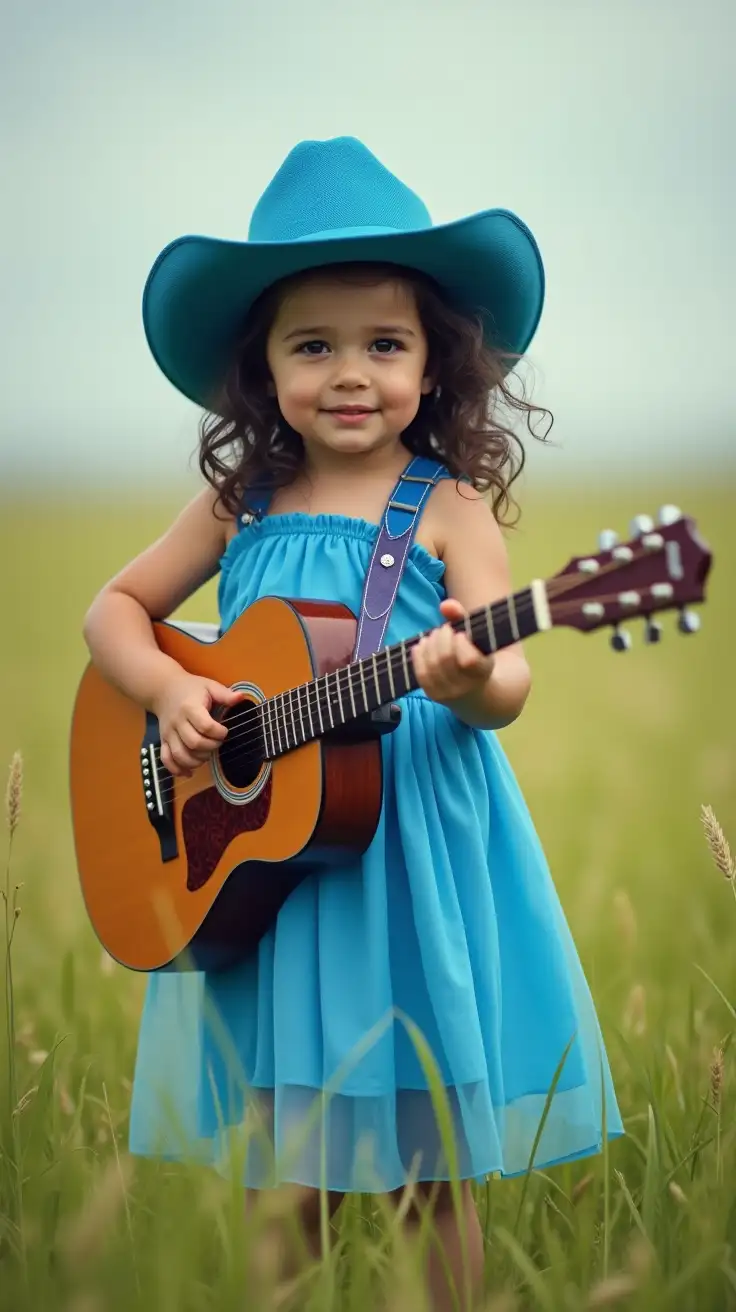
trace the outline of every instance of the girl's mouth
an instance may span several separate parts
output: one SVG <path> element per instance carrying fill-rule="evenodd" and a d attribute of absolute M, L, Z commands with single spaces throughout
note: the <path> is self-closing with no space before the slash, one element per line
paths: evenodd
<path fill-rule="evenodd" d="M 357 424 L 365 420 L 376 412 L 370 409 L 362 407 L 353 407 L 347 406 L 328 410 L 327 413 L 335 418 L 338 422 L 350 424 Z"/>

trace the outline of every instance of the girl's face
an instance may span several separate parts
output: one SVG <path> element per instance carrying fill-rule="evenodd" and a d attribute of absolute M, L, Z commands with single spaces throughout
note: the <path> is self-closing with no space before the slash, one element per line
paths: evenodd
<path fill-rule="evenodd" d="M 427 343 L 410 287 L 393 279 L 367 286 L 350 284 L 330 277 L 329 272 L 296 285 L 282 300 L 267 339 L 267 360 L 281 415 L 315 452 L 320 448 L 342 454 L 364 454 L 395 443 L 416 416 L 422 394 L 429 393 L 434 385 L 426 373 Z"/>

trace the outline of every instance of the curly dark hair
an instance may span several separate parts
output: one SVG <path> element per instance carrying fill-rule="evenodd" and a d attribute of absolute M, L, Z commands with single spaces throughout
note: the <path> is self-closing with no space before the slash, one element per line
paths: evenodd
<path fill-rule="evenodd" d="M 514 420 L 522 414 L 531 435 L 545 441 L 552 425 L 552 413 L 527 401 L 520 378 L 507 372 L 518 357 L 492 349 L 484 341 L 481 317 L 462 314 L 447 304 L 439 287 L 431 279 L 411 269 L 393 265 L 347 264 L 329 266 L 330 275 L 360 287 L 396 279 L 411 289 L 428 342 L 428 372 L 439 387 L 439 395 L 422 396 L 417 415 L 401 437 L 409 453 L 440 459 L 457 479 L 464 476 L 480 493 L 490 494 L 494 513 L 500 523 L 509 523 L 509 511 L 517 519 L 519 510 L 509 490 L 525 464 L 524 445 L 513 429 Z M 276 489 L 292 482 L 304 460 L 303 438 L 282 418 L 276 400 L 269 392 L 266 340 L 283 294 L 297 282 L 326 273 L 322 268 L 275 283 L 255 302 L 248 315 L 221 393 L 200 424 L 199 466 L 205 480 L 218 492 L 223 509 L 234 515 L 247 508 L 247 489 L 266 484 Z M 534 420 L 548 420 L 545 433 L 535 432 Z M 512 383 L 521 385 L 519 394 L 512 391 Z"/>

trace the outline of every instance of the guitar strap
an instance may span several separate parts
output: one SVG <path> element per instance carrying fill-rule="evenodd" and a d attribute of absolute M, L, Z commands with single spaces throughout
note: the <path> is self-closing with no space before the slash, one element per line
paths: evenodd
<path fill-rule="evenodd" d="M 415 537 L 425 502 L 434 486 L 449 474 L 445 467 L 437 461 L 423 457 L 415 457 L 403 471 L 388 501 L 366 575 L 353 659 L 359 660 L 381 649 L 410 549 Z"/>
<path fill-rule="evenodd" d="M 382 645 L 411 546 L 414 540 L 425 502 L 434 486 L 441 480 L 450 476 L 449 471 L 438 461 L 424 457 L 414 457 L 403 471 L 386 505 L 365 579 L 353 659 L 361 659 L 378 651 Z M 241 523 L 246 525 L 265 516 L 271 497 L 271 489 L 257 486 L 248 492 L 248 511 L 241 516 Z"/>

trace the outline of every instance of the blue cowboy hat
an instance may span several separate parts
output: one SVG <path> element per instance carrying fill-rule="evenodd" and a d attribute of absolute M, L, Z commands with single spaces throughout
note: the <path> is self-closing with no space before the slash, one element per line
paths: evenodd
<path fill-rule="evenodd" d="M 511 212 L 494 208 L 448 224 L 434 226 L 424 203 L 357 139 L 345 137 L 324 141 L 304 141 L 293 148 L 255 206 L 246 241 L 231 241 L 199 236 L 180 236 L 160 253 L 149 274 L 143 294 L 143 321 L 148 344 L 161 370 L 179 391 L 206 409 L 211 408 L 228 369 L 249 309 L 262 292 L 280 279 L 321 266 L 349 262 L 378 262 L 410 267 L 434 279 L 454 307 L 481 316 L 487 342 L 510 356 L 523 356 L 537 328 L 544 299 L 544 270 L 538 247 L 528 228 Z"/>

